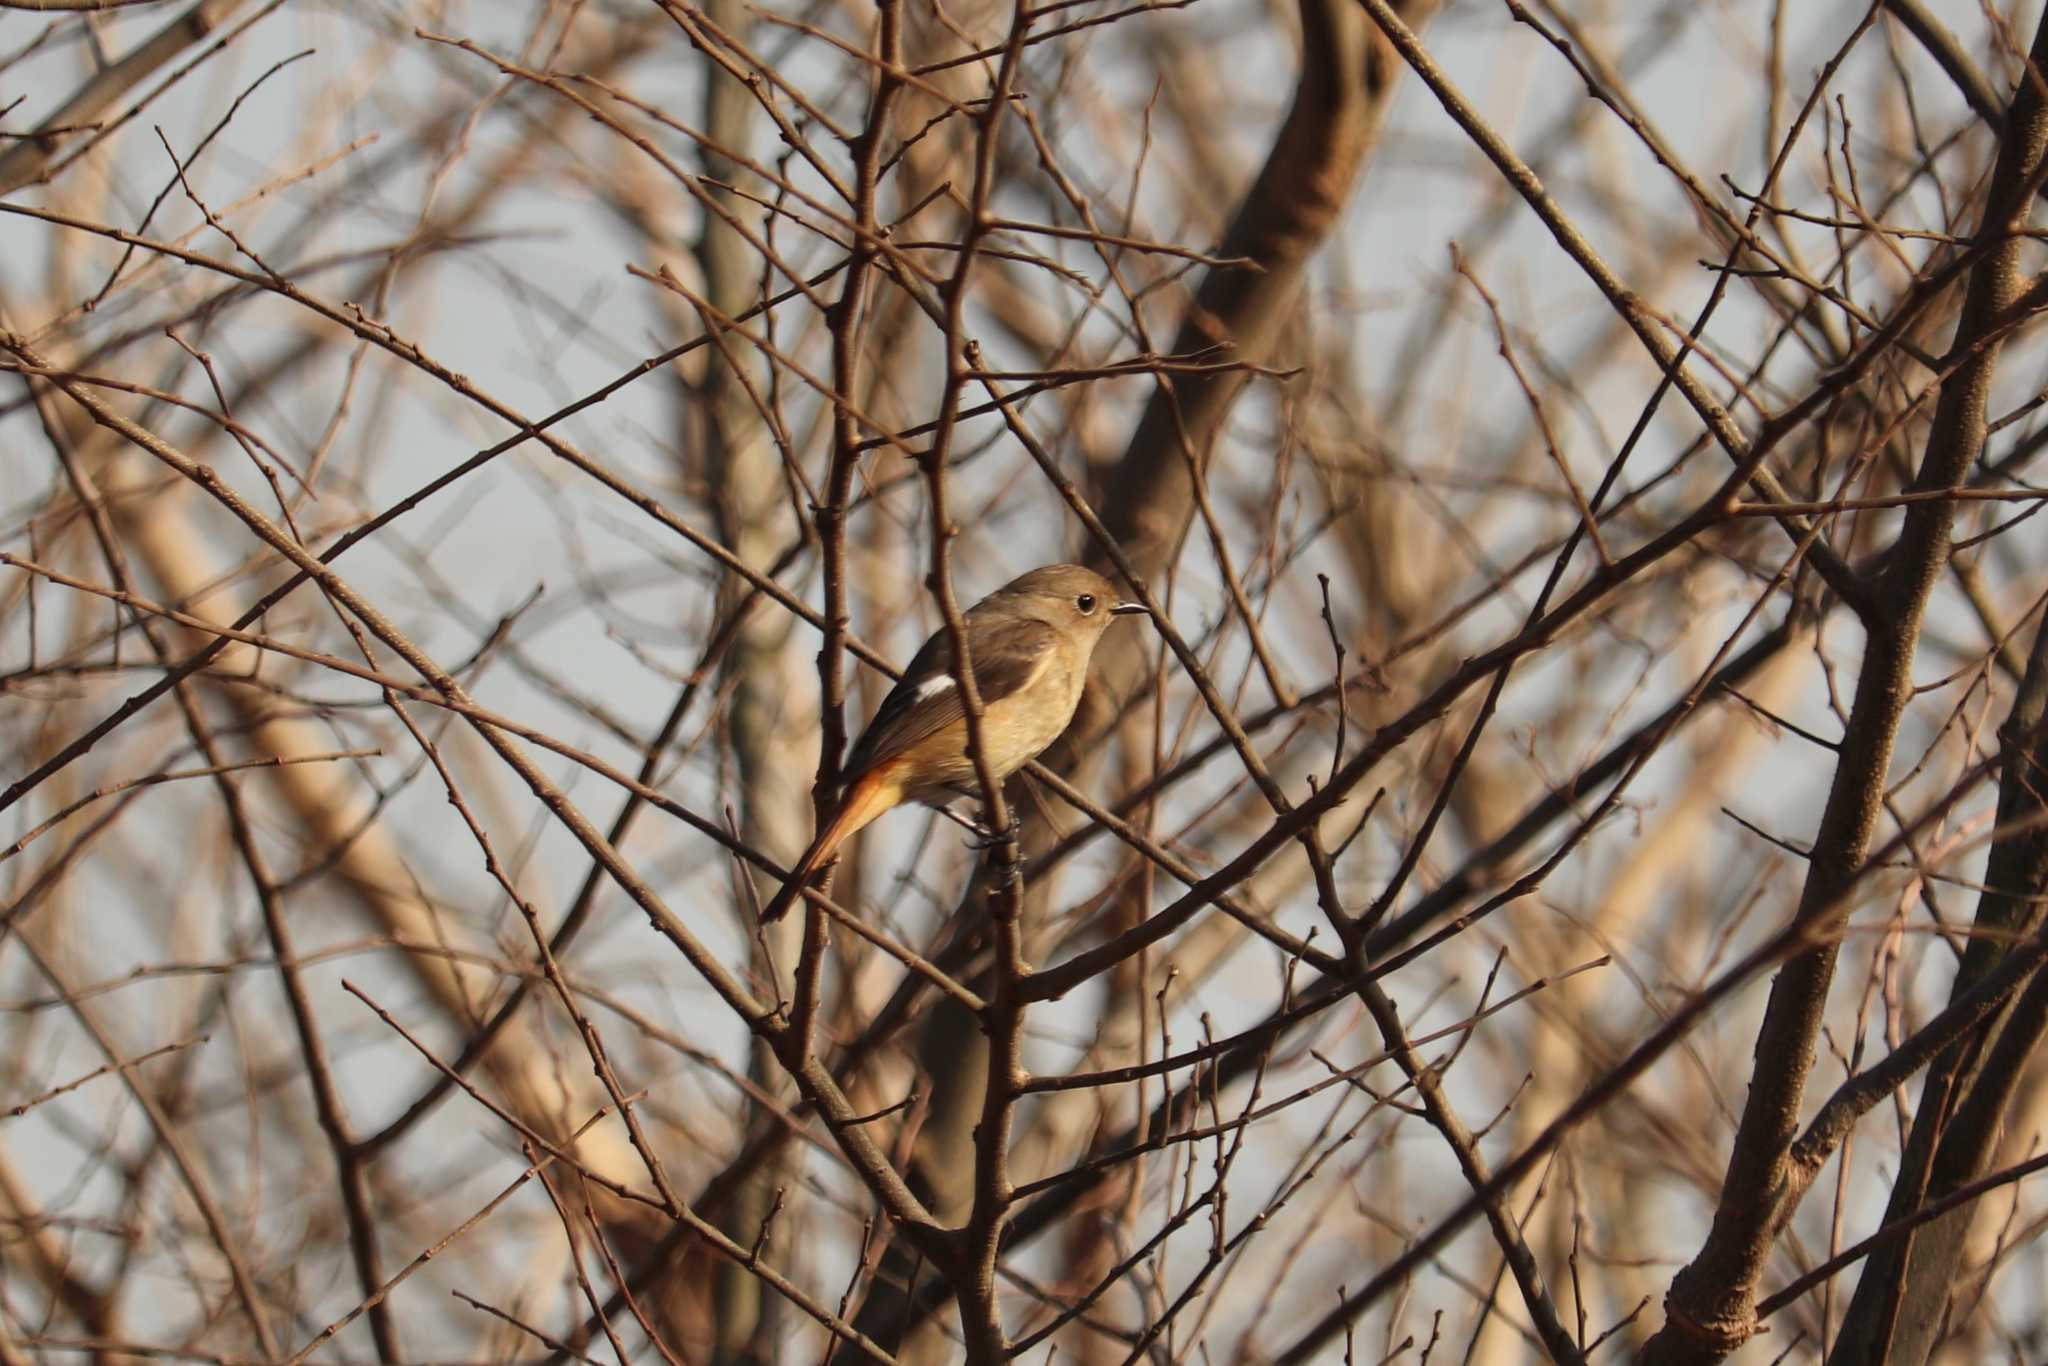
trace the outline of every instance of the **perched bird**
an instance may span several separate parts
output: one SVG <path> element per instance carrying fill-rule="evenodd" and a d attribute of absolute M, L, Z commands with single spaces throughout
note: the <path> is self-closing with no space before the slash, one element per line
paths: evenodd
<path fill-rule="evenodd" d="M 963 614 L 968 657 L 982 709 L 983 753 L 997 780 L 1005 779 L 1049 747 L 1069 726 L 1084 689 L 1091 657 L 1105 629 L 1115 616 L 1144 612 L 1142 604 L 1124 601 L 1111 583 L 1083 565 L 1057 564 L 1030 571 L 982 600 Z M 943 627 L 926 642 L 880 706 L 848 756 L 839 802 L 781 890 L 761 914 L 765 922 L 783 916 L 818 870 L 847 839 L 886 812 L 910 800 L 941 808 L 962 797 L 979 797 L 981 789 L 969 747 L 964 704 L 956 681 L 950 633 Z"/>

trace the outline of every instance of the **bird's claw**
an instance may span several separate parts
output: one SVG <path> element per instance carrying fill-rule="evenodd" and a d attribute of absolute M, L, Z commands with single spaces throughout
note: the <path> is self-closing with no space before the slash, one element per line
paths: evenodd
<path fill-rule="evenodd" d="M 974 825 L 975 838 L 969 846 L 977 852 L 985 852 L 995 848 L 1007 840 L 1016 838 L 1021 830 L 1021 815 L 1013 809 L 1009 812 L 1007 825 L 1000 833 L 978 824 Z"/>

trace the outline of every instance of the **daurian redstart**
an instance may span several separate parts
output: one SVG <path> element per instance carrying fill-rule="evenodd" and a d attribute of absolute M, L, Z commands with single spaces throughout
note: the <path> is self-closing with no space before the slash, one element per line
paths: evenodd
<path fill-rule="evenodd" d="M 996 779 L 1007 778 L 1050 746 L 1067 729 L 1082 695 L 1093 651 L 1114 616 L 1143 612 L 1143 605 L 1123 601 L 1112 583 L 1085 567 L 1062 563 L 1033 570 L 986 597 L 963 614 L 970 667 L 982 705 L 981 732 L 985 757 Z M 983 794 L 969 749 L 964 705 L 954 675 L 950 633 L 943 627 L 928 640 L 884 700 L 847 757 L 839 803 L 761 917 L 767 922 L 783 915 L 815 874 L 846 840 L 884 813 L 910 800 L 938 807 Z"/>

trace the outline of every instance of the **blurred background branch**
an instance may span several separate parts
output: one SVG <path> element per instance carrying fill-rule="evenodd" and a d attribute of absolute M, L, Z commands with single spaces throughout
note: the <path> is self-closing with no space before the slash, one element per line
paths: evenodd
<path fill-rule="evenodd" d="M 2048 1351 L 2041 1183 L 2048 564 L 2035 547 L 2043 425 L 2040 5 L 1619 5 L 1600 0 L 1070 0 L 1033 6 L 564 0 L 493 6 L 21 0 L 0 7 L 0 1119 L 0 1360 L 1563 1360 L 2035 1361 Z M 957 602 L 1064 559 L 1106 571 L 1159 616 L 1107 638 L 1076 726 L 1008 791 L 1025 867 L 1014 937 L 988 859 L 933 813 L 894 814 L 858 839 L 809 915 L 755 923 L 834 792 L 843 748 L 939 613 L 935 561 Z"/>

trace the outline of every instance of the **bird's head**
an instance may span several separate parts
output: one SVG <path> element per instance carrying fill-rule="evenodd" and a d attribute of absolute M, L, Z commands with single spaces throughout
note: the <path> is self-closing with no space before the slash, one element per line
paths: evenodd
<path fill-rule="evenodd" d="M 1144 613 L 1143 604 L 1125 599 L 1111 582 L 1093 570 L 1077 564 L 1057 564 L 1034 569 L 1004 586 L 991 598 L 1001 598 L 1060 629 L 1081 631 L 1091 645 L 1116 616 Z"/>

